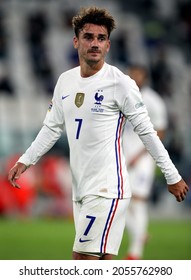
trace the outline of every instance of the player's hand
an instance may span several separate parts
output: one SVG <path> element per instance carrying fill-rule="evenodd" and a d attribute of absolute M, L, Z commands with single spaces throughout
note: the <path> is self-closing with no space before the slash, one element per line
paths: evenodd
<path fill-rule="evenodd" d="M 189 189 L 188 185 L 187 185 L 183 179 L 180 180 L 180 181 L 175 184 L 169 185 L 168 184 L 168 189 L 170 193 L 171 193 L 175 196 L 177 201 L 180 202 L 184 200 L 186 196 Z"/>
<path fill-rule="evenodd" d="M 10 169 L 10 170 L 8 174 L 8 179 L 10 183 L 13 187 L 20 188 L 20 187 L 16 182 L 16 180 L 20 178 L 21 174 L 27 169 L 27 166 L 25 164 L 18 162 Z"/>

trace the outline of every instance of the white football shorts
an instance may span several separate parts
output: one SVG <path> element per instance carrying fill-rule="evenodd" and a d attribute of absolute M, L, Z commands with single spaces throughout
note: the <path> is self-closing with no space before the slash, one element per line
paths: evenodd
<path fill-rule="evenodd" d="M 122 199 L 116 199 L 108 198 L 97 196 L 88 196 L 83 198 L 83 200 L 79 202 L 74 201 L 74 219 L 75 223 L 76 233 L 73 249 L 74 252 L 76 252 L 98 256 L 103 256 L 101 255 L 108 254 L 117 255 L 121 242 L 124 230 L 127 210 L 130 200 L 130 198 Z"/>

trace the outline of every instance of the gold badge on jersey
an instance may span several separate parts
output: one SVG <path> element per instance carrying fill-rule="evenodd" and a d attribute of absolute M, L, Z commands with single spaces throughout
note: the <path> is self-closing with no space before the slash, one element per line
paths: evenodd
<path fill-rule="evenodd" d="M 75 99 L 75 104 L 79 109 L 80 105 L 81 107 L 84 101 L 85 94 L 83 93 L 77 93 Z"/>

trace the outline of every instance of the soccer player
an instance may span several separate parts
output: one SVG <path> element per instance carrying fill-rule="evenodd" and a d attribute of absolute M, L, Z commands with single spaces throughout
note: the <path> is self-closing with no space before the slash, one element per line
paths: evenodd
<path fill-rule="evenodd" d="M 147 230 L 148 226 L 148 201 L 153 183 L 155 172 L 155 162 L 144 146 L 137 134 L 133 130 L 132 126 L 127 122 L 124 132 L 124 149 L 127 167 L 129 175 L 132 192 L 132 198 L 128 210 L 126 220 L 126 229 L 128 230 L 129 240 L 129 247 L 127 251 L 126 259 L 136 260 L 142 258 L 144 250 L 144 246 L 148 236 Z M 160 139 L 163 140 L 165 135 L 165 130 L 167 129 L 168 121 L 166 106 L 164 100 L 149 86 L 149 76 L 148 69 L 142 65 L 134 64 L 129 67 L 127 73 L 136 83 L 140 90 L 145 105 L 146 105 L 150 119 Z"/>
<path fill-rule="evenodd" d="M 110 33 L 115 27 L 114 19 L 107 10 L 95 7 L 83 8 L 72 20 L 74 31 L 73 45 L 78 52 L 80 65 L 61 74 L 56 85 L 52 101 L 44 121 L 44 125 L 34 141 L 9 172 L 8 179 L 13 186 L 18 187 L 16 181 L 20 176 L 30 165 L 34 165 L 55 143 L 61 135 L 65 125 L 70 149 L 70 163 L 72 176 L 73 190 L 74 220 L 76 233 L 73 248 L 73 260 L 110 260 L 113 255 L 117 255 L 124 229 L 127 210 L 131 195 L 126 165 L 122 147 L 122 138 L 124 126 L 127 118 L 131 123 L 165 175 L 170 193 L 174 194 L 178 201 L 183 201 L 189 188 L 171 161 L 167 152 L 157 136 L 150 121 L 146 108 L 143 103 L 139 90 L 134 81 L 115 67 L 105 63 L 105 57 L 110 48 Z"/>

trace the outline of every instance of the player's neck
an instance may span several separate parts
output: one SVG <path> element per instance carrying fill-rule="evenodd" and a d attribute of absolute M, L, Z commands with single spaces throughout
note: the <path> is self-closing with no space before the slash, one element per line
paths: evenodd
<path fill-rule="evenodd" d="M 80 63 L 81 71 L 81 77 L 86 78 L 92 76 L 98 72 L 99 71 L 100 71 L 103 66 L 104 62 L 105 61 L 100 61 L 96 63 Z"/>

